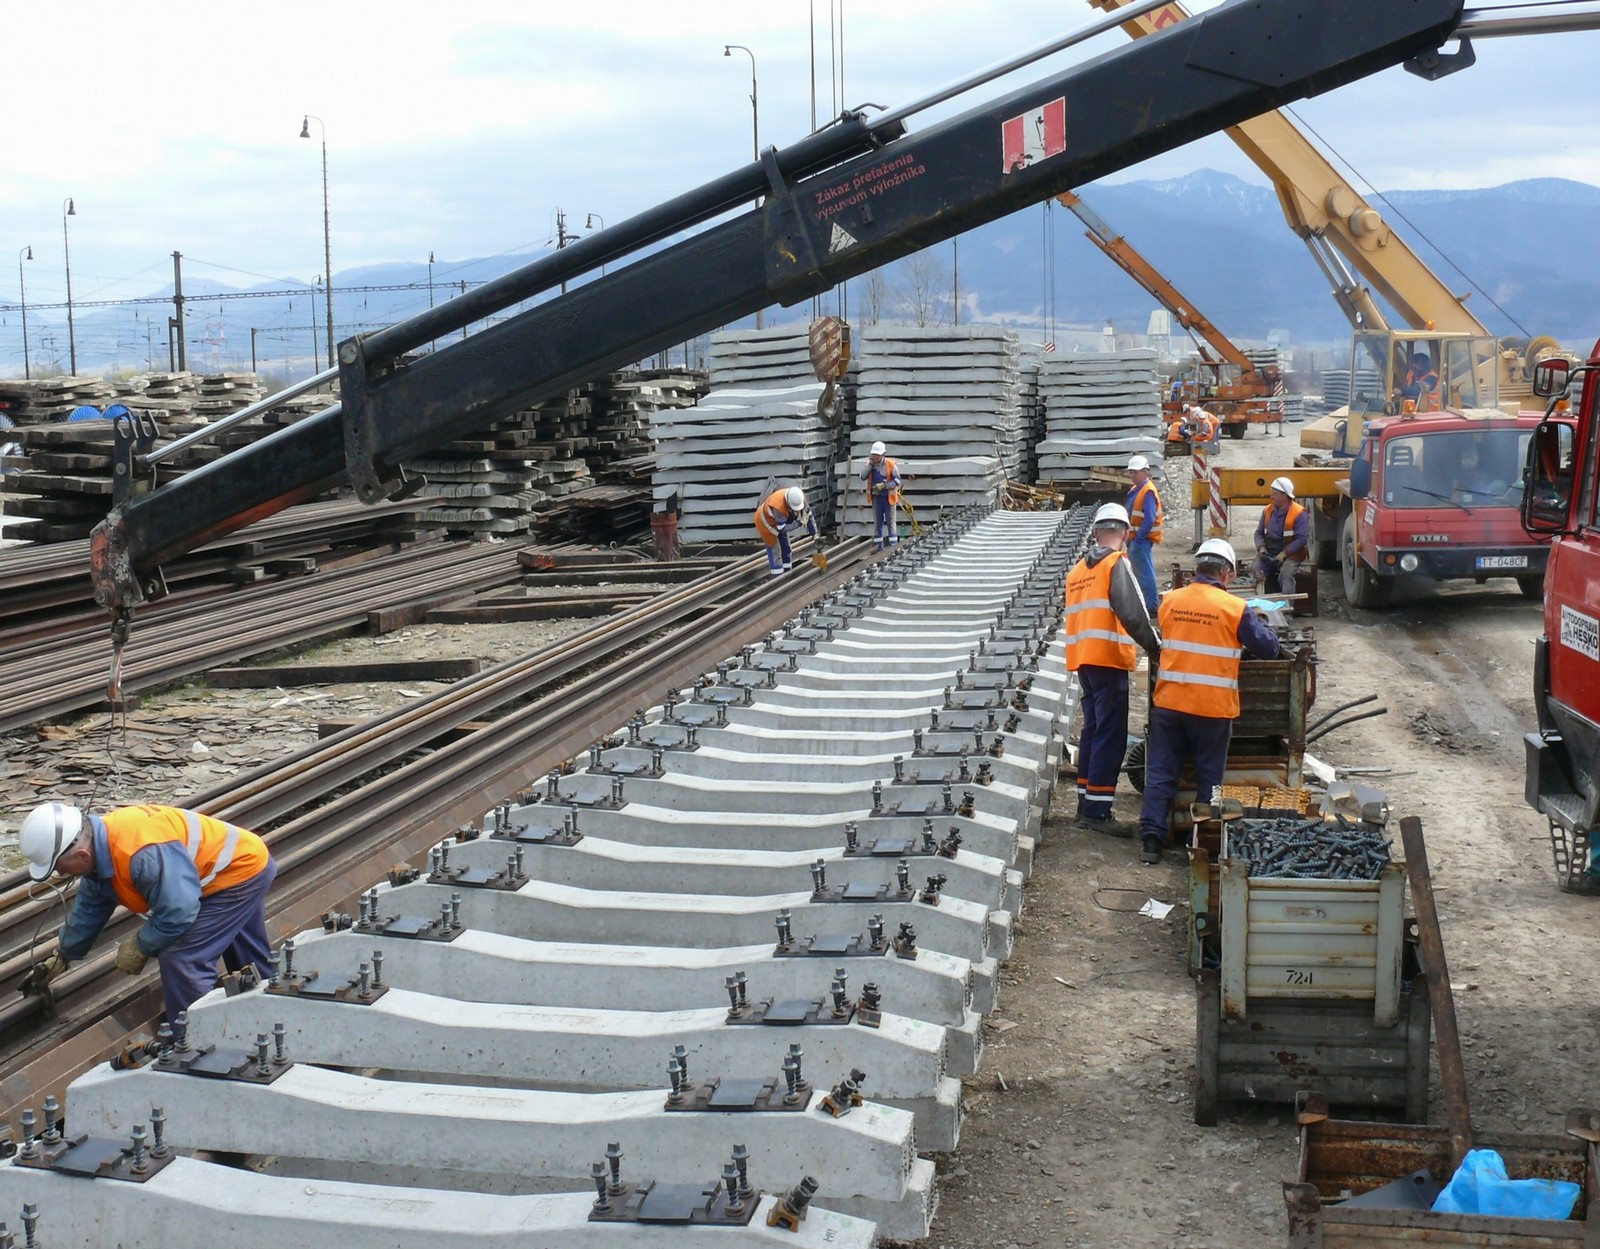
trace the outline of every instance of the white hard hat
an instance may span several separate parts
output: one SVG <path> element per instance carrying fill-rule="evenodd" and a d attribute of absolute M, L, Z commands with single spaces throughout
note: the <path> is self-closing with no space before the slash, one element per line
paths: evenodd
<path fill-rule="evenodd" d="M 806 505 L 806 499 L 803 491 L 797 487 L 791 487 L 786 490 L 785 501 L 792 512 L 802 511 Z"/>
<path fill-rule="evenodd" d="M 882 456 L 886 454 L 886 447 L 884 442 L 880 441 L 874 441 L 871 446 L 870 451 L 870 455 L 877 456 Z"/>
<path fill-rule="evenodd" d="M 1285 493 L 1291 500 L 1296 497 L 1294 483 L 1287 476 L 1281 476 L 1271 481 L 1270 490 Z"/>
<path fill-rule="evenodd" d="M 1114 525 L 1119 525 L 1125 528 L 1131 527 L 1129 514 L 1123 505 L 1115 503 L 1108 503 L 1101 506 L 1095 514 L 1093 521 L 1093 528 L 1097 529 Z"/>
<path fill-rule="evenodd" d="M 28 870 L 31 880 L 43 880 L 51 874 L 62 853 L 74 844 L 83 826 L 83 817 L 78 808 L 59 802 L 38 805 L 25 818 L 20 829 L 19 848 L 29 864 Z"/>
<path fill-rule="evenodd" d="M 1184 413 L 1190 412 L 1191 406 L 1189 403 L 1183 403 L 1180 410 Z"/>
<path fill-rule="evenodd" d="M 1149 469 L 1149 461 L 1144 455 L 1134 455 L 1129 461 L 1127 467 L 1128 471 L 1140 471 Z"/>
<path fill-rule="evenodd" d="M 1237 559 L 1234 549 L 1228 541 L 1218 538 L 1213 538 L 1207 540 L 1200 545 L 1196 552 L 1197 562 L 1208 558 L 1223 559 L 1237 572 Z"/>

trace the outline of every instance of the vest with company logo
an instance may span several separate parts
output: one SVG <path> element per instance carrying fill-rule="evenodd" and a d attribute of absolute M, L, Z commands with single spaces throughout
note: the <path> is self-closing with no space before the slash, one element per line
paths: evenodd
<path fill-rule="evenodd" d="M 785 523 L 794 519 L 794 514 L 789 507 L 786 496 L 787 488 L 781 487 L 771 493 L 767 498 L 756 510 L 753 518 L 755 527 L 764 544 L 771 546 L 776 542 L 778 535 L 778 519 Z"/>
<path fill-rule="evenodd" d="M 1125 558 L 1122 552 L 1113 552 L 1091 567 L 1085 558 L 1068 573 L 1065 594 L 1065 652 L 1068 671 L 1076 671 L 1085 665 L 1133 671 L 1137 663 L 1136 646 L 1113 610 L 1110 598 L 1112 572 L 1117 562 Z"/>
<path fill-rule="evenodd" d="M 1244 601 L 1217 586 L 1195 582 L 1165 596 L 1158 612 L 1162 641 L 1161 666 L 1153 700 L 1158 707 L 1211 718 L 1234 719 L 1240 714 L 1239 671 L 1242 649 L 1238 641 L 1238 627 L 1246 607 Z"/>
<path fill-rule="evenodd" d="M 130 864 L 135 854 L 146 846 L 170 842 L 182 842 L 200 878 L 202 897 L 252 879 L 266 867 L 270 854 L 258 835 L 197 812 L 157 805 L 143 805 L 116 809 L 101 817 L 105 825 L 112 866 L 112 883 L 120 902 L 129 910 L 141 914 L 148 913 L 149 903 L 133 885 Z"/>

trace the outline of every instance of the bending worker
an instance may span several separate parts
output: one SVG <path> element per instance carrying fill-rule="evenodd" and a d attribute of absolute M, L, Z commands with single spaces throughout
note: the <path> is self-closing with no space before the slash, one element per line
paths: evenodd
<path fill-rule="evenodd" d="M 1242 600 L 1227 591 L 1237 572 L 1236 556 L 1229 542 L 1210 538 L 1197 550 L 1195 580 L 1165 596 L 1160 609 L 1161 661 L 1147 733 L 1145 786 L 1141 819 L 1142 861 L 1158 864 L 1165 846 L 1179 774 L 1186 762 L 1193 762 L 1198 800 L 1211 802 L 1223 780 L 1233 723 L 1240 713 L 1239 670 L 1243 650 L 1268 660 L 1280 653 L 1276 635 Z"/>
<path fill-rule="evenodd" d="M 1092 545 L 1067 576 L 1065 595 L 1065 656 L 1068 670 L 1078 675 L 1082 716 L 1077 764 L 1077 825 L 1114 836 L 1132 837 L 1138 826 L 1114 820 L 1112 813 L 1117 781 L 1127 749 L 1129 675 L 1137 666 L 1136 644 L 1156 662 L 1160 646 L 1123 549 L 1130 530 L 1128 511 L 1113 502 L 1100 507 L 1094 518 Z"/>
<path fill-rule="evenodd" d="M 1134 528 L 1128 542 L 1128 555 L 1148 613 L 1153 615 L 1159 607 L 1160 598 L 1153 558 L 1153 547 L 1163 541 L 1164 507 L 1150 473 L 1149 462 L 1145 456 L 1135 454 L 1128 463 L 1131 485 L 1125 506 Z"/>
<path fill-rule="evenodd" d="M 815 520 L 808 508 L 804 493 L 798 486 L 776 489 L 758 506 L 753 517 L 756 530 L 766 546 L 771 575 L 777 576 L 792 569 L 793 564 L 788 532 L 790 528 L 803 524 L 813 538 L 818 532 Z"/>
<path fill-rule="evenodd" d="M 46 982 L 86 955 L 118 903 L 146 918 L 143 926 L 119 945 L 115 966 L 124 973 L 138 975 L 150 958 L 158 958 L 168 1021 L 216 986 L 219 956 L 231 972 L 253 963 L 263 973 L 271 958 L 265 919 L 265 899 L 276 872 L 276 864 L 258 835 L 193 811 L 158 805 L 127 806 L 94 816 L 62 802 L 38 805 L 23 821 L 19 841 L 32 880 L 43 880 L 54 873 L 79 879 L 74 906 L 58 936 L 59 950 L 45 966 Z"/>
<path fill-rule="evenodd" d="M 1296 593 L 1297 576 L 1302 564 L 1308 559 L 1311 534 L 1311 517 L 1308 509 L 1296 501 L 1294 485 L 1290 478 L 1281 476 L 1272 481 L 1270 488 L 1270 505 L 1263 511 L 1254 535 L 1256 558 L 1254 567 L 1258 583 L 1265 591 L 1268 578 L 1276 570 L 1279 594 L 1291 596 Z"/>
<path fill-rule="evenodd" d="M 895 514 L 900 502 L 901 479 L 895 461 L 887 456 L 885 444 L 880 440 L 871 444 L 868 463 L 863 474 L 867 493 L 874 513 L 875 523 L 874 547 L 881 550 L 886 543 L 891 546 L 898 543 L 898 530 Z"/>

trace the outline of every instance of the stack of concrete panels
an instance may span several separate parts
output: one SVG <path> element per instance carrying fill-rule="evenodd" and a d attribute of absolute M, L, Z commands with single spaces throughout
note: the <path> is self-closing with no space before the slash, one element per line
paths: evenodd
<path fill-rule="evenodd" d="M 658 510 L 674 495 L 678 501 L 678 535 L 686 543 L 754 541 L 751 515 L 764 496 L 779 485 L 800 485 L 818 512 L 819 524 L 827 525 L 826 473 L 832 442 L 831 432 L 816 410 L 824 386 L 815 380 L 797 385 L 760 387 L 746 384 L 715 387 L 693 408 L 659 410 L 651 416 L 657 451 L 652 490 Z"/>
<path fill-rule="evenodd" d="M 843 533 L 848 537 L 872 533 L 872 513 L 863 501 L 861 478 L 872 442 L 883 440 L 906 482 L 905 496 L 922 520 L 937 518 L 944 509 L 993 502 L 1001 483 L 1020 474 L 1027 435 L 1023 414 L 1020 350 L 1017 334 L 996 326 L 954 327 L 875 326 L 860 344 L 856 412 L 849 459 L 835 466 Z"/>
<path fill-rule="evenodd" d="M 717 1176 L 758 1214 L 737 1243 L 758 1243 L 766 1213 L 801 1173 L 815 1176 L 812 1213 L 783 1244 L 851 1249 L 927 1236 L 936 1200 L 933 1153 L 958 1145 L 961 1081 L 982 1062 L 982 1013 L 993 1009 L 1075 696 L 1058 644 L 1061 579 L 1085 543 L 1088 516 L 967 509 L 824 598 L 776 633 L 594 745 L 585 770 L 552 774 L 436 848 L 424 878 L 370 889 L 353 928 L 302 933 L 280 951 L 269 987 L 206 996 L 190 1012 L 175 1056 L 139 1071 L 94 1070 L 69 1090 L 74 1132 L 125 1140 L 163 1107 L 162 1143 L 178 1152 L 248 1153 L 270 1161 L 232 1182 L 184 1156 L 145 1184 L 91 1184 L 0 1165 L 0 1200 L 39 1202 L 55 1244 L 85 1245 L 161 1210 L 164 1235 L 227 1249 L 261 1223 L 321 1244 L 310 1218 L 340 1219 L 344 1245 L 424 1245 L 405 1224 L 447 1221 L 453 1246 L 489 1246 L 512 1225 L 544 1242 L 586 1246 L 583 1199 L 572 1198 L 573 1234 L 532 1216 L 525 1193 L 598 1186 L 600 1209 L 631 1208 L 645 1179 L 699 1209 Z M 246 1080 L 183 1079 L 174 1069 L 213 1046 L 244 1050 Z M 603 1246 L 660 1245 L 647 1226 L 606 1227 Z M 699 1219 L 674 1229 L 673 1243 L 729 1243 Z M 216 1237 L 192 1237 L 203 1182 Z M 475 1193 L 441 1209 L 443 1186 Z"/>
<path fill-rule="evenodd" d="M 1161 457 L 1163 435 L 1156 353 L 1148 348 L 1046 358 L 1041 366 L 1039 388 L 1046 411 L 1046 437 L 1038 449 L 1039 481 L 1069 483 L 1086 481 L 1093 467 L 1122 469 L 1133 454 L 1144 454 L 1154 462 Z"/>
<path fill-rule="evenodd" d="M 833 434 L 817 407 L 825 390 L 812 371 L 807 333 L 791 328 L 727 331 L 711 336 L 710 391 L 692 408 L 661 408 L 650 414 L 657 449 L 651 487 L 657 511 L 676 501 L 679 540 L 686 543 L 754 541 L 751 516 L 761 500 L 778 485 L 796 485 L 805 490 L 820 527 L 831 525 L 828 480 Z"/>

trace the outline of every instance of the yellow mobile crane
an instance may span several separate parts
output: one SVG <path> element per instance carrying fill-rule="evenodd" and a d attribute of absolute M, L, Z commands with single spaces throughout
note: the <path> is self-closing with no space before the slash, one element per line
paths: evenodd
<path fill-rule="evenodd" d="M 1243 438 L 1248 423 L 1281 420 L 1281 414 L 1273 409 L 1270 400 L 1279 390 L 1281 375 L 1276 365 L 1258 365 L 1201 313 L 1150 262 L 1073 192 L 1065 192 L 1055 198 L 1083 221 L 1088 239 L 1172 314 L 1180 326 L 1194 338 L 1199 351 L 1199 377 L 1193 387 L 1184 387 L 1179 396 L 1163 402 L 1167 417 L 1176 419 L 1180 401 L 1190 399 L 1213 407 L 1232 439 Z"/>
<path fill-rule="evenodd" d="M 1466 295 L 1453 293 L 1281 111 L 1271 111 L 1227 129 L 1226 133 L 1272 181 L 1288 224 L 1304 242 L 1330 282 L 1335 298 L 1354 328 L 1349 428 L 1330 417 L 1305 427 L 1301 444 L 1344 451 L 1359 439 L 1362 417 L 1393 411 L 1411 373 L 1434 371 L 1442 383 L 1422 405 L 1464 410 L 1480 408 L 1517 412 L 1531 395 L 1530 378 L 1535 361 L 1560 349 L 1555 339 L 1543 335 L 1517 347 L 1496 338 L 1466 306 Z M 1135 39 L 1170 28 L 1190 16 L 1180 3 L 1171 3 L 1123 23 L 1123 30 Z M 1377 291 L 1405 324 L 1392 328 L 1372 294 Z M 1088 0 L 1091 6 L 1112 14 L 1130 0 Z"/>

